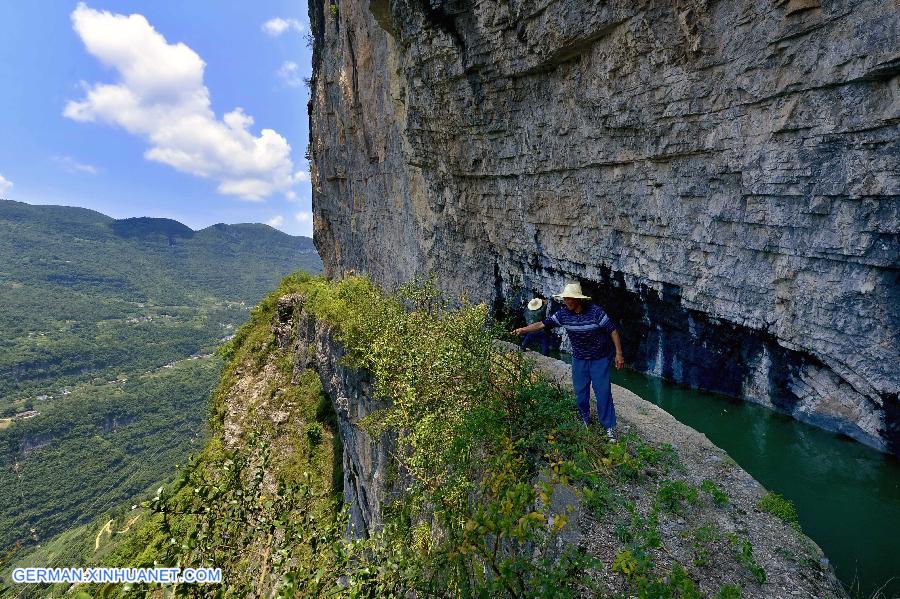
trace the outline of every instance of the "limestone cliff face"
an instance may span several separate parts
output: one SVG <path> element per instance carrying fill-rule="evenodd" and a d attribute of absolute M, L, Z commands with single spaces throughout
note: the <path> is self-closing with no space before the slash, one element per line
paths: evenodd
<path fill-rule="evenodd" d="M 883 449 L 900 451 L 900 370 L 898 256 L 900 249 L 900 13 L 895 1 L 744 0 L 651 2 L 570 0 L 309 0 L 315 44 L 310 122 L 315 240 L 328 274 L 362 270 L 387 287 L 432 270 L 446 290 L 511 308 L 533 292 L 549 293 L 578 278 L 622 325 L 627 359 L 637 368 L 691 385 L 745 397 Z"/>

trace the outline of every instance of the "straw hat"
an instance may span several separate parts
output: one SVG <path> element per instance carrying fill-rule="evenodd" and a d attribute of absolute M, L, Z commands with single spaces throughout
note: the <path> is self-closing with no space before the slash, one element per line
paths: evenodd
<path fill-rule="evenodd" d="M 534 311 L 540 309 L 543 304 L 543 300 L 539 298 L 533 298 L 527 305 L 528 310 Z"/>
<path fill-rule="evenodd" d="M 553 297 L 562 298 L 587 299 L 592 299 L 588 296 L 583 295 L 580 283 L 575 282 L 566 284 L 562 292 L 561 292 Z"/>

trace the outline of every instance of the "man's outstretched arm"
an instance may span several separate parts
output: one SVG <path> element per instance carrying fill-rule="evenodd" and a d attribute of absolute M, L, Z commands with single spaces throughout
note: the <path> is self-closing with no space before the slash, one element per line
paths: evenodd
<path fill-rule="evenodd" d="M 524 327 L 518 328 L 513 330 L 512 333 L 513 334 L 520 336 L 530 332 L 535 332 L 543 329 L 544 325 L 542 321 L 539 321 Z"/>

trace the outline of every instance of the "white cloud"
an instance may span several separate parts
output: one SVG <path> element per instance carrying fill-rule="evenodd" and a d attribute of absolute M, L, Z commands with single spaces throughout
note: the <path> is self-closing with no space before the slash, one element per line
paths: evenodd
<path fill-rule="evenodd" d="M 265 22 L 262 26 L 262 30 L 269 35 L 273 37 L 278 37 L 291 28 L 299 33 L 303 33 L 306 29 L 304 24 L 300 21 L 296 19 L 286 19 L 279 17 L 275 17 Z"/>
<path fill-rule="evenodd" d="M 0 175 L 0 194 L 6 193 L 9 189 L 13 187 L 13 183 L 5 178 L 1 173 Z"/>
<path fill-rule="evenodd" d="M 65 155 L 63 156 L 52 156 L 53 160 L 56 162 L 65 170 L 72 173 L 79 172 L 94 175 L 99 174 L 99 169 L 92 165 L 80 162 L 69 156 Z"/>
<path fill-rule="evenodd" d="M 313 219 L 311 212 L 303 211 L 295 213 L 295 219 L 300 225 L 299 234 L 309 236 L 311 237 L 313 233 L 312 229 Z"/>
<path fill-rule="evenodd" d="M 282 215 L 277 215 L 267 221 L 266 220 L 266 224 L 274 228 L 280 228 L 284 223 L 284 219 Z"/>
<path fill-rule="evenodd" d="M 301 87 L 304 83 L 303 79 L 300 73 L 299 65 L 297 63 L 290 61 L 285 61 L 281 66 L 277 72 L 277 76 L 287 85 L 293 87 Z"/>
<path fill-rule="evenodd" d="M 67 102 L 63 115 L 78 122 L 102 122 L 122 127 L 131 134 L 144 138 L 150 146 L 143 156 L 148 159 L 168 165 L 182 172 L 218 181 L 218 192 L 257 201 L 276 192 L 289 193 L 294 180 L 290 146 L 284 137 L 272 129 L 262 129 L 258 136 L 252 133 L 253 118 L 237 108 L 218 119 L 212 110 L 209 91 L 203 82 L 205 63 L 192 49 L 182 43 L 170 44 L 141 14 L 121 15 L 92 9 L 80 2 L 71 15 L 74 28 L 81 38 L 88 52 L 118 73 L 120 81 L 113 84 L 100 82 L 88 87 L 84 100 Z"/>
<path fill-rule="evenodd" d="M 294 172 L 293 179 L 295 185 L 299 185 L 303 183 L 308 183 L 310 180 L 310 174 L 306 171 L 302 170 L 295 173 Z M 285 195 L 288 200 L 293 201 L 299 200 L 296 192 L 292 190 L 286 193 Z M 302 186 L 308 191 L 309 186 Z M 308 197 L 308 193 L 303 195 Z"/>

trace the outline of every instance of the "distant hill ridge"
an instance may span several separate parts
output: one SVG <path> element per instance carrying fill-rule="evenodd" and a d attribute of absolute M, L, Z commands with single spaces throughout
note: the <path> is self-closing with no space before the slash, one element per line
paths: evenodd
<path fill-rule="evenodd" d="M 68 231 L 74 233 L 80 229 L 73 230 L 69 227 L 104 224 L 116 236 L 124 238 L 148 238 L 158 235 L 174 238 L 180 237 L 188 239 L 199 233 L 214 234 L 214 232 L 226 233 L 233 238 L 239 237 L 243 234 L 264 235 L 302 240 L 301 245 L 308 245 L 309 250 L 315 251 L 311 238 L 304 236 L 293 236 L 263 223 L 237 223 L 233 224 L 217 223 L 201 229 L 195 230 L 177 220 L 166 218 L 141 216 L 115 219 L 99 212 L 85 208 L 60 205 L 35 205 L 9 200 L 0 200 L 0 219 L 12 222 L 27 222 L 35 219 L 44 220 L 51 228 Z M 101 228 L 81 230 L 101 233 Z"/>
<path fill-rule="evenodd" d="M 164 218 L 142 217 L 134 217 L 114 221 L 109 225 L 115 234 L 123 238 L 144 237 L 156 235 L 162 235 L 167 237 L 170 244 L 174 244 L 177 237 L 190 238 L 194 236 L 195 231 L 189 227 L 175 220 Z"/>

